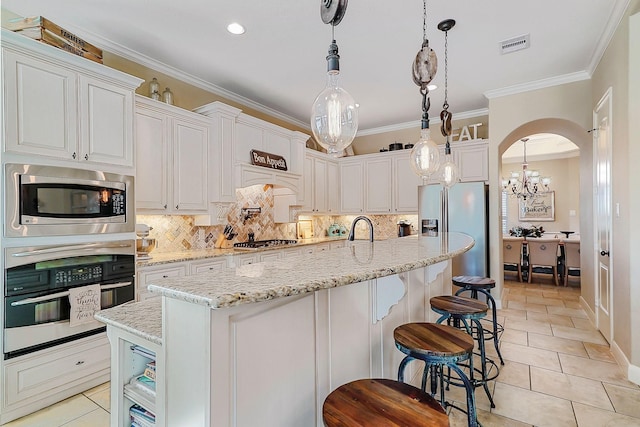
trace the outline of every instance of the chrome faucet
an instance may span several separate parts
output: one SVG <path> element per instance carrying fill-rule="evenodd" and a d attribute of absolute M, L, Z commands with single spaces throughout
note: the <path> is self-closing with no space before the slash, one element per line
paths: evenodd
<path fill-rule="evenodd" d="M 371 221 L 368 217 L 364 216 L 357 216 L 352 223 L 350 231 L 348 238 L 349 241 L 354 241 L 355 235 L 355 227 L 357 223 L 361 220 L 363 220 L 367 222 L 369 226 L 370 236 L 370 241 L 373 242 L 374 240 L 374 236 L 373 225 Z"/>

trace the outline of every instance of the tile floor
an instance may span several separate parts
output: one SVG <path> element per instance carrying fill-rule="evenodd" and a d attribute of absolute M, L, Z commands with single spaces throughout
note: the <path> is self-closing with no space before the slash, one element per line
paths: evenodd
<path fill-rule="evenodd" d="M 497 379 L 490 384 L 497 408 L 491 409 L 487 398 L 480 388 L 476 392 L 479 417 L 483 427 L 563 426 L 594 427 L 614 426 L 619 427 L 640 426 L 640 387 L 626 380 L 621 368 L 615 362 L 604 339 L 593 327 L 579 304 L 579 289 L 558 287 L 552 284 L 529 284 L 507 281 L 505 285 L 506 292 L 505 307 L 498 312 L 498 318 L 505 328 L 501 341 L 501 351 L 505 361 Z M 4 427 L 100 427 L 109 425 L 109 384 L 107 383 L 31 415 L 9 423 Z M 454 410 L 450 417 L 452 427 L 466 426 L 466 415 Z M 461 390 L 454 387 L 448 394 L 453 399 L 464 402 Z M 495 355 L 492 345 L 487 353 Z"/>

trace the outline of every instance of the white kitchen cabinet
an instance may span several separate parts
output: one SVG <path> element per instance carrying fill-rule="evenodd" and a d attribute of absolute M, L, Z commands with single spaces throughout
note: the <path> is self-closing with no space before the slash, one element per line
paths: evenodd
<path fill-rule="evenodd" d="M 489 178 L 488 167 L 488 140 L 481 140 L 479 141 L 471 141 L 463 143 L 458 143 L 451 148 L 454 150 L 457 165 L 459 169 L 461 182 L 472 182 L 483 181 L 488 182 Z"/>
<path fill-rule="evenodd" d="M 327 185 L 326 189 L 327 207 L 327 213 L 333 215 L 339 214 L 340 210 L 340 169 L 338 163 L 333 161 L 327 161 Z"/>
<path fill-rule="evenodd" d="M 42 408 L 108 381 L 110 362 L 109 344 L 106 334 L 102 333 L 5 361 L 3 365 L 1 383 L 3 398 L 0 423 L 34 412 Z"/>
<path fill-rule="evenodd" d="M 147 286 L 153 281 L 170 277 L 182 277 L 188 274 L 187 262 L 176 262 L 171 264 L 145 267 L 140 267 L 137 269 L 136 298 L 138 302 L 150 298 L 159 296 L 159 294 L 150 292 L 147 290 Z"/>
<path fill-rule="evenodd" d="M 364 208 L 364 166 L 362 160 L 350 160 L 340 162 L 340 180 L 341 184 L 340 201 L 340 210 L 342 214 L 359 214 L 363 212 Z"/>
<path fill-rule="evenodd" d="M 190 261 L 190 275 L 201 273 L 215 271 L 221 271 L 227 268 L 227 261 L 225 257 L 217 257 L 215 258 L 210 258 L 202 260 L 194 261 Z"/>
<path fill-rule="evenodd" d="M 2 73 L 4 92 L 4 106 L 3 110 L 5 126 L 4 151 L 16 155 L 43 156 L 67 161 L 97 163 L 113 166 L 132 167 L 134 162 L 133 151 L 133 107 L 134 91 L 142 80 L 2 29 Z"/>
<path fill-rule="evenodd" d="M 253 264 L 259 261 L 256 253 L 250 253 L 252 254 L 233 255 L 230 266 L 231 268 L 249 265 Z"/>
<path fill-rule="evenodd" d="M 394 213 L 418 213 L 418 186 L 422 185 L 422 180 L 412 169 L 410 165 L 410 153 L 393 154 L 393 206 Z"/>
<path fill-rule="evenodd" d="M 195 214 L 206 213 L 209 207 L 207 190 L 208 163 L 209 121 L 206 117 L 139 96 L 136 100 L 136 194 L 137 210 L 146 213 L 175 214 Z"/>
<path fill-rule="evenodd" d="M 305 157 L 305 181 L 304 185 L 305 191 L 303 211 L 317 213 L 338 213 L 337 202 L 335 195 L 337 189 L 337 181 L 338 177 L 336 171 L 338 170 L 337 163 L 329 158 L 324 154 L 307 150 Z M 329 172 L 336 174 L 330 178 Z M 335 185 L 332 189 L 331 185 Z"/>
<path fill-rule="evenodd" d="M 366 207 L 365 212 L 372 213 L 388 214 L 392 212 L 392 159 L 386 155 L 385 157 L 369 158 L 365 161 L 366 174 L 365 185 L 365 199 Z"/>

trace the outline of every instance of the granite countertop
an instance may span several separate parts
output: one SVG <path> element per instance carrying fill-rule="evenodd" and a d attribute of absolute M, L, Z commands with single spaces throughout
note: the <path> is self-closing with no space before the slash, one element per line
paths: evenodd
<path fill-rule="evenodd" d="M 294 245 L 280 246 L 275 246 L 246 250 L 248 249 L 235 249 L 231 248 L 223 249 L 206 249 L 159 253 L 153 253 L 151 259 L 145 260 L 138 259 L 136 265 L 140 267 L 159 265 L 177 262 L 190 261 L 225 256 L 276 250 L 300 247 L 301 246 L 319 244 L 329 242 L 347 240 L 344 235 L 339 237 L 326 237 L 303 239 L 298 239 L 298 243 Z"/>
<path fill-rule="evenodd" d="M 152 298 L 139 302 L 131 302 L 116 306 L 106 310 L 96 313 L 94 318 L 108 325 L 112 325 L 157 344 L 162 345 L 162 298 Z"/>
<path fill-rule="evenodd" d="M 312 254 L 304 254 L 282 260 L 257 263 L 217 272 L 207 272 L 190 276 L 159 279 L 149 285 L 148 289 L 166 296 L 194 303 L 207 305 L 214 309 L 229 307 L 307 293 L 409 271 L 449 259 L 467 251 L 474 245 L 473 238 L 461 233 L 441 233 L 439 237 L 413 236 L 374 242 L 362 241 L 349 242 L 346 247 Z"/>

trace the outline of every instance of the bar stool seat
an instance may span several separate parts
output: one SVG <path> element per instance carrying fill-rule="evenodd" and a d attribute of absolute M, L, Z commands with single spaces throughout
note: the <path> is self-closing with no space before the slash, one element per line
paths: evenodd
<path fill-rule="evenodd" d="M 458 365 L 458 363 L 468 361 L 471 367 L 470 372 L 472 372 L 474 340 L 469 334 L 452 326 L 430 323 L 413 322 L 401 325 L 394 330 L 394 338 L 396 347 L 406 355 L 399 365 L 398 372 L 398 381 L 403 382 L 405 369 L 408 363 L 413 360 L 419 360 L 425 362 L 422 381 L 422 390 L 426 390 L 427 375 L 431 372 L 431 395 L 435 394 L 439 378 L 440 392 L 440 404 L 444 407 L 455 406 L 445 401 L 444 390 L 444 366 L 457 373 L 461 384 L 451 383 L 451 384 L 465 387 L 466 392 L 468 427 L 478 427 L 475 402 L 474 387 L 470 379 Z"/>
<path fill-rule="evenodd" d="M 388 379 L 361 379 L 342 385 L 332 392 L 325 400 L 323 406 L 323 420 L 326 427 L 385 426 L 446 427 L 450 426 L 448 416 L 438 401 L 424 391 L 405 383 Z"/>
<path fill-rule="evenodd" d="M 483 294 L 486 298 L 487 304 L 492 312 L 492 329 L 486 329 L 484 335 L 486 340 L 493 340 L 496 351 L 502 365 L 504 365 L 504 361 L 499 348 L 499 336 L 503 333 L 504 329 L 503 325 L 499 324 L 497 320 L 496 305 L 495 300 L 491 294 L 491 289 L 495 288 L 495 280 L 487 277 L 477 276 L 456 276 L 452 278 L 452 284 L 461 288 L 455 293 L 456 297 L 466 292 L 470 292 L 471 298 L 478 299 L 478 293 Z"/>
<path fill-rule="evenodd" d="M 467 333 L 477 340 L 481 366 L 478 371 L 481 375 L 481 379 L 473 380 L 473 366 L 470 364 L 470 375 L 472 384 L 476 387 L 483 386 L 492 408 L 496 408 L 492 396 L 488 387 L 488 382 L 496 378 L 498 374 L 498 369 L 496 364 L 490 359 L 486 357 L 484 333 L 484 329 L 479 320 L 487 316 L 488 305 L 485 303 L 476 299 L 458 296 L 438 296 L 430 299 L 431 309 L 442 316 L 435 322 L 439 324 L 443 322 L 452 320 L 455 327 L 460 327 L 460 323 L 462 322 Z M 491 377 L 489 374 L 491 368 L 495 368 L 495 373 Z"/>

